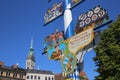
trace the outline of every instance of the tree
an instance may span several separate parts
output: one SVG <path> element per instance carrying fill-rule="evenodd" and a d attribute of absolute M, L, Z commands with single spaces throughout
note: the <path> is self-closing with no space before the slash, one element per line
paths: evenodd
<path fill-rule="evenodd" d="M 100 74 L 94 78 L 97 80 L 120 80 L 120 15 L 119 15 L 116 21 L 109 25 L 109 28 L 108 28 L 102 32 L 100 33 L 101 37 L 100 41 L 98 45 L 95 49 L 96 55 L 97 56 L 92 59 L 94 60 L 97 67 L 99 67 L 95 70 Z"/>

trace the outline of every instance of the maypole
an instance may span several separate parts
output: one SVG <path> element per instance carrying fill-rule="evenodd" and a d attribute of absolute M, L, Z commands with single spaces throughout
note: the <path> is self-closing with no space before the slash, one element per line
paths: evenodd
<path fill-rule="evenodd" d="M 64 35 L 62 31 L 61 32 L 57 31 L 53 33 L 46 37 L 45 36 L 44 45 L 44 53 L 47 53 L 48 58 L 52 60 L 58 60 L 62 63 L 63 75 L 64 76 L 66 80 L 79 80 L 82 78 L 84 79 L 82 80 L 87 80 L 87 78 L 83 71 L 83 61 L 84 63 L 83 57 L 87 51 L 89 51 L 95 47 L 99 42 L 100 39 L 96 39 L 98 38 L 98 35 L 93 34 L 98 32 L 96 31 L 103 26 L 109 23 L 111 23 L 111 20 L 110 20 L 106 10 L 100 7 L 99 5 L 85 13 L 80 15 L 78 19 L 77 23 L 75 27 L 73 25 L 72 14 L 71 8 L 72 8 L 78 4 L 84 1 L 85 0 L 63 0 L 63 2 L 58 3 L 53 6 L 53 7 L 48 9 L 44 16 L 44 20 L 45 24 L 46 25 L 56 19 L 63 14 L 64 20 Z M 51 0 L 49 0 L 50 3 Z M 94 43 L 94 44 L 92 43 L 93 41 Z M 74 29 L 75 28 L 75 31 Z M 75 33 L 77 34 L 74 34 Z"/>
<path fill-rule="evenodd" d="M 71 5 L 71 0 L 63 0 L 64 8 L 64 33 L 65 39 L 67 39 L 73 36 L 74 35 L 74 31 L 72 18 Z M 72 78 L 74 80 L 80 80 L 80 77 L 79 72 L 77 67 L 78 67 L 76 64 L 76 68 L 73 73 L 67 75 L 67 79 L 71 78 L 70 79 Z M 69 77 L 70 76 L 72 77 Z"/>

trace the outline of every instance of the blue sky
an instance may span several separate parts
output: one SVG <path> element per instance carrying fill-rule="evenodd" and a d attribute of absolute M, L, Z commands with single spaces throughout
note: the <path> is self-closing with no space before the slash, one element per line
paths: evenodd
<path fill-rule="evenodd" d="M 47 56 L 45 55 L 41 55 L 41 54 L 43 51 L 43 43 L 44 37 L 52 33 L 58 28 L 61 30 L 63 30 L 64 26 L 63 25 L 63 16 L 62 16 L 51 23 L 49 25 L 43 26 L 44 22 L 43 19 L 45 11 L 50 7 L 56 2 L 58 2 L 61 0 L 53 0 L 49 3 L 48 4 L 47 0 L 0 0 L 0 61 L 4 61 L 5 65 L 11 66 L 13 64 L 19 63 L 19 66 L 25 68 L 25 65 L 26 57 L 28 53 L 30 46 L 31 37 L 33 36 L 33 44 L 34 52 L 36 59 L 36 69 L 39 65 L 40 70 L 50 70 L 56 73 L 60 73 L 62 71 L 61 64 L 62 63 L 51 60 L 48 60 Z M 75 26 L 78 16 L 82 13 L 84 13 L 88 11 L 97 5 L 99 5 L 107 10 L 108 13 L 110 17 L 113 21 L 117 18 L 118 14 L 120 14 L 120 1 L 118 0 L 85 0 L 85 1 L 73 9 L 72 8 L 73 18 L 73 23 Z M 93 80 L 95 75 L 97 75 L 97 73 L 93 70 L 96 68 L 94 63 L 92 59 L 95 55 L 95 52 L 93 51 L 89 51 L 84 57 L 84 70 L 90 80 Z"/>

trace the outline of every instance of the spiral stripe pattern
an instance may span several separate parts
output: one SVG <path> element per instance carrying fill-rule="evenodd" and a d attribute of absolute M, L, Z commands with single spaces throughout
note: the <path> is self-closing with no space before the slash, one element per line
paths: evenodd
<path fill-rule="evenodd" d="M 64 31 L 65 39 L 69 38 L 74 35 L 74 32 L 72 22 L 72 14 L 70 9 L 71 7 L 71 2 L 70 1 L 72 0 L 64 0 L 64 10 L 65 8 L 64 15 Z"/>

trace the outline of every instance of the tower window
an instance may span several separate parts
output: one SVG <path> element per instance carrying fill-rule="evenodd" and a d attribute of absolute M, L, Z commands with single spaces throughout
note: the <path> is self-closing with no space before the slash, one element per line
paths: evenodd
<path fill-rule="evenodd" d="M 29 69 L 29 67 L 26 68 Z"/>
<path fill-rule="evenodd" d="M 27 66 L 31 65 L 30 64 L 30 62 L 27 62 Z"/>

